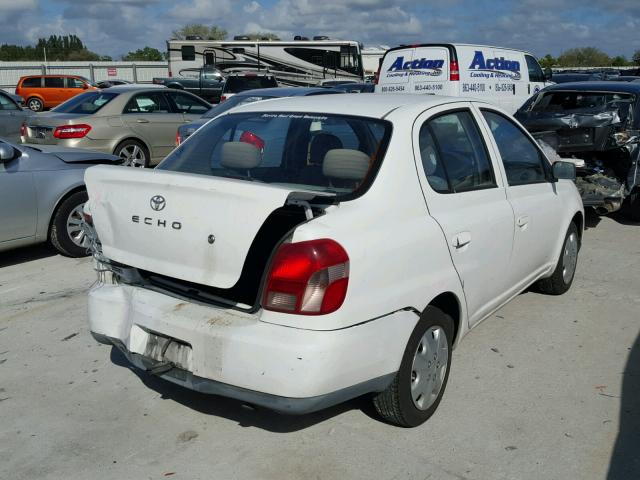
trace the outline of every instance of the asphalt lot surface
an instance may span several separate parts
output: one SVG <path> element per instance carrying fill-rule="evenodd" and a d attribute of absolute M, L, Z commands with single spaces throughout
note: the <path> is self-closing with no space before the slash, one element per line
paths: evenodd
<path fill-rule="evenodd" d="M 640 225 L 627 224 L 620 218 L 590 218 L 573 288 L 560 298 L 525 292 L 470 333 L 455 352 L 448 389 L 436 414 L 424 426 L 405 430 L 376 421 L 366 400 L 359 399 L 313 415 L 290 417 L 251 408 L 233 400 L 193 393 L 127 367 L 125 359 L 110 347 L 97 345 L 87 330 L 86 293 L 95 278 L 89 259 L 65 259 L 44 246 L 0 253 L 0 478 L 5 479 L 347 479 L 640 479 Z"/>

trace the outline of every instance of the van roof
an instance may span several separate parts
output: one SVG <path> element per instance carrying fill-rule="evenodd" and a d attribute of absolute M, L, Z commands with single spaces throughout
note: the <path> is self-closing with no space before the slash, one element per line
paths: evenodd
<path fill-rule="evenodd" d="M 528 54 L 534 56 L 531 52 L 524 50 L 506 47 L 479 44 L 459 43 L 424 43 L 420 44 L 404 45 L 392 48 L 386 51 L 388 52 L 401 49 L 411 48 L 430 47 L 451 47 L 455 48 L 460 47 L 476 47 L 497 49 L 510 51 L 523 53 Z"/>

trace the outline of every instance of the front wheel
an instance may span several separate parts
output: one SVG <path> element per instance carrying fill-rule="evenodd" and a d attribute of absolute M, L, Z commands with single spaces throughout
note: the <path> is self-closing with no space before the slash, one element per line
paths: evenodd
<path fill-rule="evenodd" d="M 551 277 L 540 280 L 537 285 L 538 289 L 543 293 L 553 295 L 560 295 L 568 291 L 572 284 L 574 277 L 577 264 L 578 255 L 580 244 L 580 240 L 577 226 L 572 222 L 569 227 L 564 240 L 562 251 L 554 272 Z"/>
<path fill-rule="evenodd" d="M 428 305 L 411 335 L 403 356 L 399 370 L 390 386 L 385 390 L 374 397 L 373 401 L 377 412 L 383 419 L 392 424 L 404 427 L 415 427 L 425 422 L 436 410 L 442 398 L 447 382 L 450 370 L 454 327 L 451 317 L 435 307 Z"/>
<path fill-rule="evenodd" d="M 88 198 L 86 191 L 81 191 L 73 194 L 63 201 L 56 210 L 52 219 L 50 233 L 50 240 L 53 245 L 61 254 L 71 257 L 80 257 L 89 255 L 89 240 L 82 228 L 83 219 L 82 215 L 84 205 Z"/>

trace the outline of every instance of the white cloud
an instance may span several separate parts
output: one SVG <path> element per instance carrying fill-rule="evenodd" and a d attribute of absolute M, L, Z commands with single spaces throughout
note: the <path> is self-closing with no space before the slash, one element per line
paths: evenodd
<path fill-rule="evenodd" d="M 257 1 L 253 0 L 253 1 L 247 4 L 243 7 L 244 12 L 251 14 L 252 14 L 258 11 L 261 7 L 261 6 Z"/>
<path fill-rule="evenodd" d="M 20 1 L 12 0 L 0 0 L 0 12 L 7 12 L 25 10 L 35 10 L 38 6 L 38 0 L 18 0 Z"/>

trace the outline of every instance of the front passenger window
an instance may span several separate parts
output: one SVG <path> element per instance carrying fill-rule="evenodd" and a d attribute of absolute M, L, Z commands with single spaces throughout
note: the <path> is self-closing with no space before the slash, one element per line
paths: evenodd
<path fill-rule="evenodd" d="M 545 166 L 546 159 L 530 139 L 510 120 L 498 113 L 485 110 L 481 111 L 489 126 L 498 147 L 506 173 L 508 184 L 512 186 L 546 182 L 547 178 Z"/>

